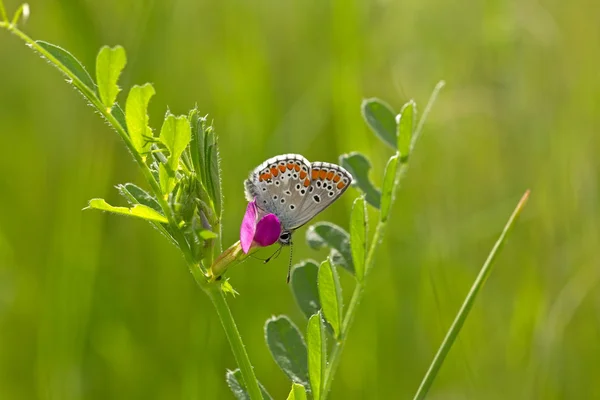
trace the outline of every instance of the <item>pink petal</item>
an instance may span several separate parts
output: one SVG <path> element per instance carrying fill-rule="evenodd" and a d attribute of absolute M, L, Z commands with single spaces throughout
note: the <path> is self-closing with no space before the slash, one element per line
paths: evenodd
<path fill-rule="evenodd" d="M 256 230 L 254 236 L 254 241 L 259 245 L 263 247 L 269 246 L 277 241 L 281 233 L 281 224 L 278 218 L 275 214 L 268 214 L 260 220 L 256 226 Z"/>
<path fill-rule="evenodd" d="M 247 209 L 242 222 L 240 230 L 240 240 L 243 252 L 247 254 L 249 251 L 253 241 L 257 226 L 256 222 L 256 218 L 257 212 L 255 201 L 253 201 L 248 203 Z"/>

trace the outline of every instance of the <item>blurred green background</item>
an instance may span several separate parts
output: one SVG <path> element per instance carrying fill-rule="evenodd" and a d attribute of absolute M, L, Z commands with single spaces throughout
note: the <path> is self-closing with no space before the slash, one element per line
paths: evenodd
<path fill-rule="evenodd" d="M 359 111 L 362 98 L 378 96 L 397 108 L 413 97 L 421 109 L 439 78 L 448 82 L 430 116 L 395 205 L 391 221 L 333 385 L 332 399 L 409 398 L 414 392 L 481 265 L 523 190 L 532 188 L 532 198 L 430 392 L 431 399 L 600 399 L 600 290 L 598 189 L 600 106 L 600 1 L 535 0 L 447 2 L 437 0 L 375 1 L 138 1 L 30 0 L 31 17 L 23 29 L 33 37 L 66 47 L 92 71 L 99 46 L 121 44 L 127 49 L 128 61 L 121 87 L 151 81 L 158 92 L 150 104 L 151 123 L 156 130 L 168 105 L 175 114 L 186 113 L 195 103 L 213 118 L 220 137 L 225 201 L 224 245 L 235 242 L 245 205 L 241 183 L 250 170 L 269 156 L 290 152 L 301 153 L 311 160 L 336 161 L 340 153 L 359 150 L 371 157 L 377 184 L 390 151 L 364 125 Z M 236 365 L 210 301 L 196 286 L 177 251 L 144 222 L 82 210 L 89 198 L 104 197 L 112 203 L 125 204 L 112 186 L 123 182 L 144 182 L 123 145 L 58 72 L 4 30 L 0 32 L 0 324 L 0 399 L 187 399 L 232 398 L 224 380 L 225 370 Z M 289 381 L 272 360 L 262 337 L 266 318 L 284 313 L 306 326 L 285 282 L 287 255 L 265 265 L 254 259 L 230 271 L 231 282 L 241 294 L 230 302 L 258 377 L 276 399 L 286 398 Z M 316 219 L 329 220 L 346 227 L 355 189 Z M 295 260 L 325 257 L 302 244 L 305 228 L 296 234 Z M 15 0 L 5 1 L 10 13 L 19 5 Z"/>

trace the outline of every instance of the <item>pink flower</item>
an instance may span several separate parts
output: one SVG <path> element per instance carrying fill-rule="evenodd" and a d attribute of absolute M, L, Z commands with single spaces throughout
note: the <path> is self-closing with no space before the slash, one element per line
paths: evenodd
<path fill-rule="evenodd" d="M 275 214 L 268 214 L 261 217 L 258 209 L 256 205 L 256 200 L 252 200 L 248 205 L 244 216 L 240 230 L 240 241 L 243 252 L 247 254 L 253 246 L 265 247 L 275 243 L 278 239 L 281 233 L 281 224 L 278 218 Z"/>
<path fill-rule="evenodd" d="M 208 275 L 211 281 L 218 280 L 230 266 L 240 263 L 247 258 L 251 249 L 255 247 L 265 247 L 277 242 L 281 233 L 281 223 L 276 215 L 272 214 L 264 214 L 257 208 L 255 200 L 249 203 L 240 228 L 240 240 L 235 243 L 218 256 L 214 261 L 210 268 Z"/>

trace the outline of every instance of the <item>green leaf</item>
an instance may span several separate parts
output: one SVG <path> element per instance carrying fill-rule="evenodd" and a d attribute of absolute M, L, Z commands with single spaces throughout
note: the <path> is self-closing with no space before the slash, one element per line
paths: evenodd
<path fill-rule="evenodd" d="M 238 400 L 250 400 L 250 396 L 247 392 L 246 388 L 240 369 L 233 370 L 235 371 L 228 370 L 226 373 L 226 380 L 227 384 L 233 393 L 235 398 Z M 272 398 L 261 383 L 259 381 L 259 387 L 264 400 L 272 400 Z"/>
<path fill-rule="evenodd" d="M 273 317 L 266 322 L 265 327 L 265 339 L 269 349 L 276 363 L 292 381 L 306 386 L 309 384 L 308 375 L 307 352 L 306 345 L 301 333 L 298 329 L 288 317 L 283 316 Z"/>
<path fill-rule="evenodd" d="M 351 215 L 350 228 L 350 237 L 352 258 L 354 265 L 356 279 L 360 282 L 363 282 L 365 269 L 366 237 L 367 226 L 366 211 L 366 207 L 364 197 L 359 197 L 354 202 Z"/>
<path fill-rule="evenodd" d="M 201 230 L 199 233 L 199 235 L 202 239 L 207 240 L 214 239 L 218 237 L 219 236 L 215 233 L 209 230 Z"/>
<path fill-rule="evenodd" d="M 294 266 L 291 273 L 291 288 L 295 299 L 299 307 L 306 317 L 309 318 L 321 309 L 321 305 L 319 297 L 317 282 L 318 268 L 317 264 L 311 260 L 305 260 Z"/>
<path fill-rule="evenodd" d="M 389 215 L 389 212 L 393 201 L 395 188 L 395 184 L 397 172 L 397 167 L 399 156 L 399 152 L 389 159 L 385 171 L 384 179 L 382 188 L 381 209 L 380 218 L 382 222 L 386 222 Z"/>
<path fill-rule="evenodd" d="M 112 108 L 120 89 L 117 83 L 120 75 L 126 64 L 126 55 L 123 46 L 116 46 L 112 48 L 103 45 L 98 54 L 96 60 L 96 79 L 101 100 L 108 110 Z"/>
<path fill-rule="evenodd" d="M 307 399 L 305 387 L 301 385 L 293 382 L 291 390 L 287 398 L 287 400 L 305 400 Z"/>
<path fill-rule="evenodd" d="M 93 95 L 97 96 L 96 86 L 93 80 L 80 61 L 75 58 L 70 52 L 58 46 L 44 41 L 39 40 L 35 42 L 50 54 L 65 68 L 78 78 L 81 82 Z"/>
<path fill-rule="evenodd" d="M 206 184 L 205 174 L 204 145 L 204 133 L 203 124 L 205 120 L 201 117 L 196 106 L 195 108 L 190 111 L 188 118 L 191 128 L 191 139 L 190 152 L 195 171 L 199 181 Z"/>
<path fill-rule="evenodd" d="M 308 363 L 309 375 L 313 399 L 320 400 L 324 394 L 322 390 L 324 383 L 324 378 L 326 367 L 327 356 L 326 345 L 325 328 L 320 313 L 312 315 L 308 322 L 307 333 Z"/>
<path fill-rule="evenodd" d="M 159 139 L 165 146 L 170 153 L 168 159 L 167 164 L 159 164 L 159 180 L 164 194 L 170 193 L 173 189 L 176 183 L 176 172 L 178 169 L 181 156 L 191 139 L 191 130 L 189 122 L 186 116 L 175 117 L 174 115 L 168 114 L 165 119 L 161 128 Z"/>
<path fill-rule="evenodd" d="M 221 213 L 221 207 L 222 201 L 221 192 L 220 169 L 220 165 L 217 138 L 212 127 L 206 132 L 205 144 L 207 176 L 208 186 L 209 192 L 214 202 L 216 213 L 220 215 Z"/>
<path fill-rule="evenodd" d="M 353 185 L 358 187 L 366 196 L 366 201 L 374 207 L 379 208 L 380 207 L 381 195 L 380 191 L 372 184 L 368 176 L 371 165 L 368 159 L 360 153 L 352 152 L 352 153 L 340 156 L 340 164 L 352 174 L 353 178 Z"/>
<path fill-rule="evenodd" d="M 168 223 L 167 218 L 150 207 L 140 204 L 135 205 L 131 208 L 123 207 L 117 207 L 109 205 L 104 199 L 90 199 L 88 207 L 83 209 L 95 209 L 130 216 L 136 217 L 147 220 L 163 223 Z"/>
<path fill-rule="evenodd" d="M 131 88 L 126 103 L 126 122 L 129 134 L 133 145 L 138 153 L 143 154 L 147 152 L 150 147 L 152 136 L 153 136 L 151 128 L 148 126 L 149 118 L 147 114 L 147 110 L 148 104 L 155 91 L 152 85 L 148 83 L 142 86 L 136 85 Z"/>
<path fill-rule="evenodd" d="M 129 200 L 133 199 L 136 202 L 133 204 L 141 204 L 149 207 L 160 213 L 162 213 L 161 207 L 156 199 L 151 195 L 144 190 L 134 184 L 130 183 L 125 184 L 117 185 L 117 189 L 123 196 Z"/>
<path fill-rule="evenodd" d="M 363 117 L 373 132 L 389 146 L 394 149 L 396 149 L 396 126 L 395 113 L 389 105 L 382 101 L 376 98 L 372 98 L 363 100 L 361 107 Z"/>
<path fill-rule="evenodd" d="M 163 213 L 156 199 L 142 189 L 131 183 L 128 183 L 116 186 L 120 194 L 128 201 L 130 205 L 134 206 L 138 203 L 151 208 L 161 214 Z M 153 221 L 148 221 L 169 240 L 176 246 L 178 246 L 177 242 L 173 236 L 172 232 L 168 225 Z"/>
<path fill-rule="evenodd" d="M 175 172 L 171 169 L 169 165 L 161 163 L 159 166 L 159 181 L 161 189 L 163 194 L 167 194 L 171 192 L 174 188 L 175 184 Z"/>
<path fill-rule="evenodd" d="M 319 222 L 309 227 L 306 233 L 306 240 L 310 247 L 314 249 L 319 249 L 325 247 L 332 249 L 330 256 L 331 260 L 334 265 L 340 265 L 353 275 L 354 273 L 354 265 L 352 259 L 349 234 L 342 228 L 330 222 Z"/>
<path fill-rule="evenodd" d="M 412 99 L 402 107 L 401 113 L 397 115 L 398 128 L 397 132 L 398 138 L 398 150 L 400 154 L 400 159 L 402 163 L 406 162 L 409 156 L 413 132 L 414 132 L 414 125 L 416 118 L 416 104 Z"/>
<path fill-rule="evenodd" d="M 173 171 L 177 171 L 181 155 L 191 140 L 191 131 L 190 124 L 186 116 L 183 115 L 176 118 L 173 114 L 168 114 L 164 121 L 160 133 L 159 140 L 166 146 L 170 153 L 168 160 L 168 164 Z"/>
<path fill-rule="evenodd" d="M 320 299 L 322 306 L 322 310 L 326 320 L 328 321 L 332 328 L 334 333 L 334 337 L 339 339 L 341 331 L 343 307 L 342 291 L 336 268 L 332 266 L 329 260 L 325 260 L 319 267 L 318 278 L 318 286 Z"/>

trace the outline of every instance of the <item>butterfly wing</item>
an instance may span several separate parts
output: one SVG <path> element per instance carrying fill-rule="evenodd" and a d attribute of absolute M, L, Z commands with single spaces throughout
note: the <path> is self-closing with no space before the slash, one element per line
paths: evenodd
<path fill-rule="evenodd" d="M 310 185 L 306 187 L 306 192 L 298 210 L 294 214 L 292 224 L 287 228 L 291 230 L 296 229 L 305 224 L 330 205 L 336 200 L 345 192 L 352 182 L 352 177 L 350 173 L 340 166 L 325 162 L 315 162 L 311 164 L 310 177 Z"/>
<path fill-rule="evenodd" d="M 311 165 L 303 156 L 296 154 L 286 154 L 270 158 L 261 164 L 253 171 L 245 182 L 246 196 L 249 201 L 256 199 L 256 205 L 263 214 L 273 213 L 278 216 L 284 230 L 288 230 L 294 225 L 300 206 L 307 196 L 310 183 L 310 173 Z"/>

